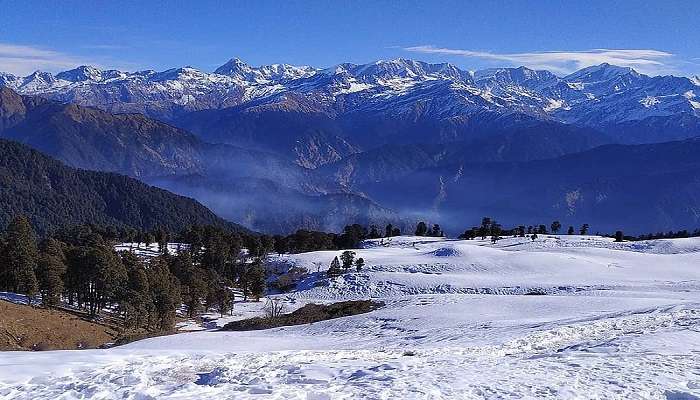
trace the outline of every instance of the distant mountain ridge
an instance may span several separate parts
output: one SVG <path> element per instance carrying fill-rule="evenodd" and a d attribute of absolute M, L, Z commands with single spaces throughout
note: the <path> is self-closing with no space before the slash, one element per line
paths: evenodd
<path fill-rule="evenodd" d="M 536 71 L 525 67 L 492 69 L 469 72 L 448 63 L 432 64 L 414 60 L 400 59 L 363 64 L 342 63 L 327 69 L 279 64 L 253 67 L 237 59 L 232 59 L 211 73 L 185 67 L 160 72 L 152 71 L 126 72 L 83 66 L 54 75 L 46 72 L 37 72 L 25 77 L 0 73 L 0 85 L 9 87 L 23 94 L 41 94 L 62 101 L 95 106 L 111 111 L 140 111 L 157 118 L 166 120 L 190 111 L 223 108 L 255 102 L 278 102 L 277 97 L 291 94 L 304 96 L 317 110 L 332 113 L 344 113 L 361 110 L 378 111 L 392 104 L 396 106 L 408 98 L 426 98 L 426 91 L 447 101 L 436 113 L 442 116 L 472 114 L 476 112 L 520 113 L 562 122 L 596 126 L 600 124 L 682 114 L 700 115 L 700 105 L 698 79 L 670 76 L 645 76 L 630 68 L 604 64 L 584 68 L 562 78 L 548 71 Z"/>

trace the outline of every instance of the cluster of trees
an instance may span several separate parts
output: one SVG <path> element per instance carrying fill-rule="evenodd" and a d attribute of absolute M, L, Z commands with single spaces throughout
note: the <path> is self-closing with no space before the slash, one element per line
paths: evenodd
<path fill-rule="evenodd" d="M 339 234 L 303 230 L 299 230 L 292 234 L 286 236 L 278 235 L 272 237 L 275 252 L 280 254 L 285 253 L 296 253 L 323 250 L 337 250 L 357 248 L 360 242 L 367 239 L 373 239 L 385 237 L 400 236 L 402 231 L 397 227 L 391 224 L 386 225 L 383 231 L 375 225 L 370 225 L 368 228 L 359 224 L 353 224 L 344 227 L 343 231 Z"/>
<path fill-rule="evenodd" d="M 671 231 L 664 233 L 665 232 L 650 233 L 637 236 L 625 236 L 624 238 L 627 240 L 641 240 L 664 239 L 677 238 L 700 237 L 700 229 L 696 229 L 691 232 L 687 230 Z"/>
<path fill-rule="evenodd" d="M 166 330 L 171 328 L 175 320 L 176 310 L 183 304 L 190 315 L 202 310 L 214 309 L 223 314 L 231 310 L 234 298 L 234 288 L 242 292 L 244 300 L 263 297 L 266 289 L 266 277 L 262 262 L 266 254 L 273 249 L 274 243 L 270 237 L 243 235 L 214 226 L 193 226 L 176 237 L 186 244 L 176 255 L 167 254 L 167 246 L 161 246 L 162 254 L 146 259 L 131 251 L 116 252 L 112 241 L 86 226 L 75 227 L 38 241 L 29 220 L 22 215 L 11 220 L 0 241 L 0 290 L 25 294 L 31 303 L 38 296 L 45 307 L 58 307 L 64 302 L 95 317 L 108 307 L 112 316 L 123 319 L 123 327 L 150 330 Z M 160 230 L 153 236 L 156 241 L 167 243 L 170 234 Z"/>
<path fill-rule="evenodd" d="M 327 272 L 327 277 L 332 277 L 339 276 L 345 273 L 348 273 L 353 267 L 358 272 L 362 271 L 365 264 L 365 260 L 362 257 L 355 259 L 356 253 L 352 251 L 346 250 L 340 255 L 340 259 L 336 256 L 332 261 Z"/>
<path fill-rule="evenodd" d="M 558 221 L 553 221 L 549 226 L 549 230 L 546 224 L 530 225 L 528 226 L 522 225 L 509 229 L 505 229 L 494 219 L 490 217 L 484 217 L 480 226 L 475 226 L 464 231 L 459 237 L 461 239 L 466 239 L 470 240 L 479 237 L 483 239 L 490 237 L 494 244 L 504 236 L 523 237 L 529 236 L 534 241 L 538 235 L 551 233 L 555 234 L 559 233 L 562 228 L 562 224 Z M 577 230 L 580 235 L 587 235 L 590 228 L 588 224 L 584 224 Z M 572 235 L 577 233 L 577 231 L 573 226 L 569 226 L 567 230 L 567 234 Z"/>
<path fill-rule="evenodd" d="M 421 221 L 417 225 L 414 233 L 416 237 L 417 236 L 422 236 L 441 237 L 445 236 L 439 224 L 433 224 L 432 228 L 429 228 L 425 222 Z"/>

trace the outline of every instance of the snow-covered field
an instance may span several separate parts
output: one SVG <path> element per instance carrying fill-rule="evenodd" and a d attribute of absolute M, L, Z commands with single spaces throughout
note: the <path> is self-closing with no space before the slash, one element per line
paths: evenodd
<path fill-rule="evenodd" d="M 283 295 L 290 309 L 314 300 L 326 302 L 369 297 L 383 300 L 387 306 L 367 314 L 306 325 L 251 332 L 194 332 L 144 340 L 114 349 L 25 353 L 0 353 L 0 399 L 69 399 L 73 398 L 168 399 L 210 398 L 225 399 L 452 399 L 475 398 L 629 398 L 700 399 L 700 238 L 614 243 L 611 239 L 589 236 L 542 236 L 535 243 L 525 238 L 507 238 L 493 245 L 488 241 L 460 241 L 430 238 L 406 237 L 370 241 L 356 254 L 367 262 L 364 271 L 318 282 L 317 268 L 325 269 L 337 252 L 318 252 L 273 257 L 276 264 L 304 266 L 314 273 L 300 285 L 300 291 Z M 253 315 L 257 304 L 238 312 Z"/>

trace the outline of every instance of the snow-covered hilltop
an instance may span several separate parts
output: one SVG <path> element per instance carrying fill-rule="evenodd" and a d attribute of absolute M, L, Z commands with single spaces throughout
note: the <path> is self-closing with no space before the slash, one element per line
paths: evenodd
<path fill-rule="evenodd" d="M 471 72 L 462 70 L 450 63 L 432 64 L 419 61 L 400 59 L 363 64 L 344 63 L 327 69 L 279 64 L 252 67 L 235 57 L 211 73 L 187 67 L 158 72 L 152 71 L 126 72 L 83 66 L 54 75 L 46 72 L 37 72 L 25 77 L 0 73 L 0 84 L 24 94 L 39 94 L 63 101 L 101 107 L 110 111 L 141 112 L 166 120 L 189 111 L 279 102 L 281 97 L 299 97 L 309 108 L 333 114 L 342 113 L 389 110 L 394 114 L 406 113 L 422 102 L 429 102 L 435 106 L 425 111 L 440 119 L 490 112 L 506 115 L 516 113 L 543 119 L 594 126 L 684 114 L 700 117 L 700 87 L 697 79 L 671 76 L 646 76 L 631 69 L 605 64 L 586 68 L 561 78 L 548 71 L 535 71 L 524 67 L 493 69 Z"/>
<path fill-rule="evenodd" d="M 385 307 L 369 313 L 304 325 L 247 332 L 198 332 L 147 339 L 114 349 L 71 352 L 3 353 L 0 357 L 0 398 L 52 399 L 58 396 L 116 398 L 214 398 L 357 399 L 609 398 L 692 399 L 700 395 L 700 238 L 615 243 L 612 239 L 593 236 L 542 235 L 534 241 L 529 238 L 504 238 L 494 245 L 488 240 L 454 240 L 420 237 L 397 237 L 369 241 L 355 253 L 367 262 L 364 269 L 327 280 L 321 273 L 339 252 L 319 252 L 274 256 L 273 265 L 306 267 L 313 273 L 296 291 L 277 296 L 292 308 L 310 301 L 324 302 L 371 297 L 385 302 Z"/>

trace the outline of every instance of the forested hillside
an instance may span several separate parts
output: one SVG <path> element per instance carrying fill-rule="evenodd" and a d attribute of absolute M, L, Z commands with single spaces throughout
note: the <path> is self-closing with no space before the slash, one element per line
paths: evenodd
<path fill-rule="evenodd" d="M 132 178 L 112 173 L 87 171 L 71 168 L 39 152 L 17 143 L 0 139 L 0 225 L 5 226 L 14 215 L 23 214 L 28 216 L 39 233 L 45 233 L 65 226 L 85 223 L 140 229 L 151 229 L 158 227 L 173 231 L 179 231 L 192 224 L 209 224 L 234 228 L 237 226 L 218 217 L 205 207 L 194 200 L 173 194 L 167 191 L 146 185 Z"/>

